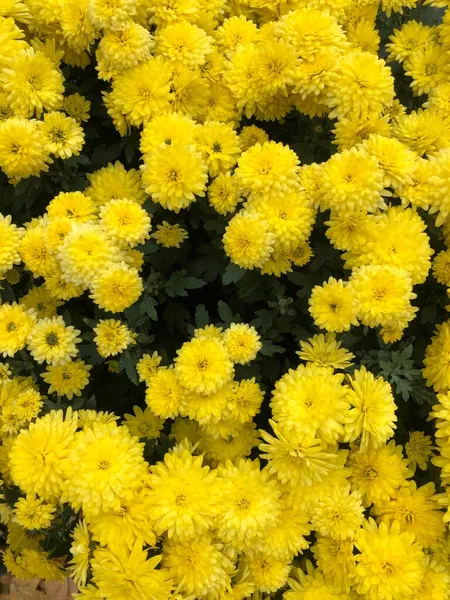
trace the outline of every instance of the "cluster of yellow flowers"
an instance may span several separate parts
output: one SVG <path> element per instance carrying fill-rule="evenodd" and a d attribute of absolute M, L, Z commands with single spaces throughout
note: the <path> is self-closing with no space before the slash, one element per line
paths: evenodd
<path fill-rule="evenodd" d="M 62 579 L 68 572 L 80 587 L 77 599 L 134 600 L 242 600 L 248 597 L 261 598 L 284 588 L 284 600 L 326 599 L 337 600 L 417 598 L 421 600 L 445 600 L 450 593 L 450 540 L 445 522 L 448 498 L 436 494 L 433 482 L 418 487 L 412 478 L 417 467 L 424 471 L 433 453 L 432 439 L 420 432 L 412 432 L 404 450 L 391 439 L 396 425 L 396 407 L 389 383 L 362 367 L 347 376 L 341 371 L 352 365 L 354 355 L 341 346 L 334 334 L 318 335 L 301 343 L 299 367 L 290 370 L 276 383 L 271 400 L 273 434 L 257 429 L 254 421 L 263 400 L 263 392 L 254 380 L 234 381 L 234 365 L 252 361 L 262 347 L 255 329 L 245 324 L 233 324 L 224 331 L 212 325 L 198 330 L 180 349 L 174 365 L 165 368 L 157 354 L 143 356 L 136 369 L 147 386 L 147 407 L 126 415 L 120 424 L 114 413 L 80 410 L 53 411 L 36 419 L 43 402 L 31 379 L 12 378 L 6 366 L 2 366 L 0 467 L 5 484 L 18 486 L 21 494 L 12 508 L 2 503 L 0 516 L 8 531 L 8 547 L 3 556 L 6 567 L 18 578 Z M 69 557 L 54 558 L 40 546 L 49 528 L 64 522 L 67 505 L 73 509 L 70 534 L 71 544 Z M 175 444 L 154 466 L 144 459 L 144 441 L 158 439 L 167 418 L 173 419 L 169 433 Z M 438 418 L 438 440 L 441 447 L 448 438 L 448 398 L 444 394 L 431 416 Z M 448 455 L 432 459 L 442 469 L 444 484 L 448 479 Z M 258 446 L 265 466 L 249 455 Z M 297 557 L 307 553 L 316 563 Z M 19 414 L 27 427 L 16 426 Z"/>
<path fill-rule="evenodd" d="M 6 568 L 18 578 L 60 579 L 70 574 L 79 586 L 78 600 L 260 600 L 278 592 L 286 600 L 447 600 L 450 596 L 450 398 L 450 321 L 440 325 L 426 352 L 424 375 L 439 397 L 430 415 L 436 422 L 438 451 L 425 433 L 414 430 L 403 447 L 395 443 L 396 406 L 389 382 L 352 363 L 354 357 L 334 335 L 358 325 L 379 329 L 384 342 L 398 341 L 416 313 L 414 287 L 425 282 L 429 272 L 450 290 L 450 249 L 435 256 L 419 209 L 430 212 L 450 245 L 450 9 L 448 0 L 426 2 L 446 10 L 441 25 L 432 27 L 410 19 L 391 35 L 386 61 L 379 58 L 378 9 L 389 15 L 418 5 L 416 0 L 5 0 L 0 5 L 0 167 L 12 184 L 47 171 L 54 158 L 67 159 L 81 152 L 91 104 L 81 94 L 65 94 L 61 64 L 86 68 L 94 59 L 99 78 L 106 83 L 102 102 L 121 137 L 139 127 L 142 164 L 139 171 L 117 162 L 91 173 L 86 190 L 60 193 L 49 202 L 44 214 L 19 228 L 0 214 L 0 277 L 14 284 L 17 264 L 41 281 L 15 302 L 0 304 L 0 353 L 8 358 L 25 349 L 45 370 L 41 376 L 49 391 L 71 400 L 87 387 L 92 367 L 78 357 L 82 333 L 57 313 L 62 304 L 87 292 L 99 309 L 118 317 L 98 320 L 93 336 L 100 357 L 111 358 L 136 343 L 137 334 L 119 318 L 143 293 L 141 245 L 151 237 L 164 247 L 180 247 L 188 232 L 164 221 L 153 233 L 146 199 L 176 214 L 203 196 L 218 214 L 230 217 L 222 240 L 225 253 L 239 267 L 279 277 L 307 263 L 312 255 L 309 240 L 318 211 L 327 212 L 326 235 L 350 272 L 346 281 L 332 278 L 312 290 L 308 308 L 317 327 L 327 332 L 301 342 L 299 367 L 289 370 L 275 383 L 270 402 L 272 433 L 260 429 L 258 418 L 265 394 L 255 379 L 240 379 L 237 366 L 253 361 L 263 346 L 256 328 L 244 323 L 198 328 L 167 367 L 157 353 L 143 355 L 137 364 L 138 379 L 145 384 L 145 410 L 137 406 L 123 417 L 93 410 L 48 410 L 35 379 L 13 375 L 8 363 L 0 364 L 0 470 L 5 492 L 18 491 L 17 501 L 0 497 L 0 520 L 7 528 Z M 241 119 L 281 120 L 292 111 L 335 119 L 333 134 L 337 152 L 322 164 L 301 165 L 297 154 L 255 125 L 240 126 Z M 396 98 L 389 61 L 401 62 L 415 96 L 424 96 L 423 108 L 409 113 Z M 149 464 L 147 451 L 165 428 L 174 444 L 156 464 Z M 428 482 L 428 461 L 441 468 L 442 495 L 431 482 L 419 485 L 412 479 L 418 467 Z M 59 529 L 71 542 L 66 556 L 53 556 L 47 533 Z"/>

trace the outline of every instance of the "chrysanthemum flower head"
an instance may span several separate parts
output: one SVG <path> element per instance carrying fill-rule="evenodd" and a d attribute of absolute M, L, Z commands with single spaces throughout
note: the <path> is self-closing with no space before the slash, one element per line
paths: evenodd
<path fill-rule="evenodd" d="M 419 156 L 436 154 L 442 149 L 450 147 L 450 122 L 447 116 L 443 117 L 443 115 L 435 110 L 431 109 L 419 109 L 406 115 L 401 116 L 392 124 L 391 131 L 392 135 L 418 154 Z"/>
<path fill-rule="evenodd" d="M 349 596 L 341 589 L 336 587 L 335 583 L 326 581 L 322 572 L 314 568 L 309 559 L 306 563 L 306 573 L 300 569 L 295 569 L 292 577 L 287 580 L 290 588 L 284 595 L 285 600 L 295 600 L 299 598 L 308 600 L 319 597 L 325 600 L 346 600 Z"/>
<path fill-rule="evenodd" d="M 190 594 L 203 596 L 209 594 L 219 594 L 225 591 L 231 582 L 230 576 L 234 568 L 234 564 L 222 551 L 222 545 L 212 540 L 207 534 L 194 540 L 180 541 L 171 540 L 164 543 L 163 550 L 163 564 L 168 570 L 178 588 L 186 594 Z"/>
<path fill-rule="evenodd" d="M 258 217 L 256 214 L 245 212 L 240 212 L 232 218 L 227 226 L 223 239 L 224 249 L 226 253 L 234 263 L 244 268 L 251 269 L 258 267 L 262 267 L 269 258 L 272 252 L 275 241 L 275 235 L 269 232 L 267 221 Z"/>
<path fill-rule="evenodd" d="M 449 73 L 446 50 L 439 44 L 435 42 L 428 42 L 426 45 L 413 51 L 406 59 L 404 65 L 406 75 L 412 78 L 411 86 L 415 95 L 419 95 L 428 94 L 432 88 L 448 81 L 449 77 Z"/>
<path fill-rule="evenodd" d="M 89 13 L 95 27 L 108 30 L 121 30 L 127 25 L 136 12 L 136 0 L 90 0 L 89 5 Z"/>
<path fill-rule="evenodd" d="M 81 332 L 70 325 L 66 325 L 62 316 L 40 319 L 33 326 L 27 338 L 27 345 L 30 352 L 34 359 L 40 364 L 44 362 L 56 366 L 67 362 L 78 354 L 78 350 L 76 344 L 82 340 L 77 337 Z"/>
<path fill-rule="evenodd" d="M 72 117 L 66 116 L 61 112 L 54 111 L 45 114 L 41 128 L 43 132 L 47 151 L 51 154 L 64 159 L 68 159 L 73 155 L 79 155 L 84 143 L 84 134 L 82 129 L 78 123 Z"/>
<path fill-rule="evenodd" d="M 424 367 L 423 374 L 426 379 L 427 385 L 434 388 L 434 392 L 447 392 L 450 387 L 450 370 L 448 360 L 448 355 L 450 351 L 450 322 L 447 321 L 437 326 L 430 343 L 427 347 L 425 352 Z"/>
<path fill-rule="evenodd" d="M 268 466 L 269 471 L 277 476 L 281 483 L 299 484 L 303 486 L 311 486 L 315 482 L 319 482 L 326 478 L 332 470 L 338 468 L 337 455 L 331 451 L 324 449 L 322 442 L 315 435 L 299 432 L 295 427 L 279 425 L 273 421 L 269 421 L 276 438 L 265 431 L 261 431 L 261 436 L 265 443 L 259 446 L 264 453 L 262 457 L 269 461 Z"/>
<path fill-rule="evenodd" d="M 323 367 L 310 363 L 306 365 L 299 365 L 296 370 L 290 369 L 275 385 L 271 405 L 274 420 L 285 428 L 294 427 L 297 431 L 316 436 L 328 444 L 335 443 L 344 430 L 342 425 L 345 421 L 345 416 L 349 406 L 342 374 L 334 373 L 332 367 Z"/>
<path fill-rule="evenodd" d="M 148 406 L 144 411 L 139 407 L 134 405 L 133 410 L 134 414 L 124 414 L 125 421 L 122 423 L 128 427 L 131 434 L 137 436 L 135 437 L 150 439 L 156 439 L 160 436 L 160 432 L 163 426 L 163 420 L 159 418 L 153 413 Z"/>
<path fill-rule="evenodd" d="M 403 319 L 411 320 L 417 309 L 412 308 L 410 303 L 416 296 L 412 291 L 412 282 L 408 273 L 403 269 L 387 265 L 368 265 L 355 268 L 350 279 L 350 284 L 357 298 L 357 309 L 356 313 L 360 321 L 367 326 L 372 327 L 403 321 Z"/>
<path fill-rule="evenodd" d="M 233 364 L 224 343 L 218 340 L 202 338 L 194 338 L 186 343 L 178 350 L 175 365 L 175 372 L 179 380 L 180 384 L 188 390 L 202 394 L 207 395 L 211 394 L 217 391 L 231 379 L 234 373 Z"/>
<path fill-rule="evenodd" d="M 220 501 L 218 509 L 217 523 L 218 527 L 217 534 L 224 543 L 229 543 L 238 550 L 250 549 L 255 541 L 262 538 L 267 528 L 276 525 L 282 506 L 280 499 L 279 483 L 270 478 L 268 472 L 260 470 L 259 462 L 240 458 L 234 465 L 229 460 L 225 465 L 218 467 L 218 474 L 220 478 Z"/>
<path fill-rule="evenodd" d="M 140 139 L 140 149 L 143 154 L 150 154 L 155 151 L 163 145 L 178 145 L 195 144 L 195 136 L 197 125 L 190 117 L 176 112 L 153 117 L 151 120 L 145 123 Z"/>
<path fill-rule="evenodd" d="M 236 179 L 229 170 L 228 172 L 218 174 L 211 183 L 208 188 L 207 194 L 209 203 L 219 214 L 224 215 L 234 211 L 241 199 Z"/>
<path fill-rule="evenodd" d="M 341 151 L 347 149 L 349 149 L 358 144 L 364 142 L 367 138 L 373 134 L 378 134 L 387 137 L 390 135 L 390 127 L 388 117 L 376 114 L 358 118 L 352 117 L 351 119 L 343 118 L 338 120 L 333 130 L 335 137 L 333 144 L 337 145 Z"/>
<path fill-rule="evenodd" d="M 413 534 L 417 543 L 424 547 L 434 547 L 443 533 L 445 526 L 441 509 L 437 501 L 434 484 L 431 482 L 418 488 L 414 481 L 407 486 L 400 488 L 391 500 L 375 506 L 373 513 L 378 523 L 392 524 L 394 521 L 400 523 L 400 531 L 407 531 Z"/>
<path fill-rule="evenodd" d="M 259 32 L 257 26 L 252 20 L 248 19 L 243 15 L 233 16 L 224 20 L 221 26 L 216 29 L 215 33 L 215 39 L 220 49 L 226 54 L 234 52 L 239 45 L 256 42 L 258 39 Z"/>
<path fill-rule="evenodd" d="M 14 507 L 14 520 L 25 528 L 30 530 L 45 529 L 49 527 L 56 511 L 56 507 L 55 506 L 33 496 L 28 496 L 19 498 Z"/>
<path fill-rule="evenodd" d="M 23 178 L 27 178 L 34 175 L 38 175 L 42 171 L 48 171 L 48 163 L 52 163 L 45 145 L 45 137 L 37 121 L 20 118 L 12 118 L 0 123 L 0 167 L 8 177 L 12 183 L 16 183 Z"/>
<path fill-rule="evenodd" d="M 49 393 L 56 393 L 61 396 L 66 396 L 70 401 L 74 396 L 81 396 L 81 392 L 89 384 L 89 372 L 93 366 L 85 364 L 82 360 L 68 361 L 64 364 L 54 365 L 49 365 L 46 371 L 42 375 L 43 380 L 49 385 Z"/>
<path fill-rule="evenodd" d="M 394 29 L 393 34 L 389 37 L 390 43 L 386 44 L 386 48 L 389 52 L 388 59 L 402 62 L 410 56 L 414 52 L 425 47 L 429 43 L 434 41 L 436 37 L 435 29 L 420 22 L 413 20 L 409 20 L 399 29 Z"/>
<path fill-rule="evenodd" d="M 375 378 L 363 365 L 359 370 L 355 370 L 350 380 L 352 389 L 347 393 L 352 407 L 349 412 L 346 421 L 346 439 L 353 442 L 360 437 L 360 445 L 362 452 L 369 447 L 376 448 L 386 443 L 393 435 L 397 418 L 395 414 L 396 407 L 390 384 L 379 377 Z"/>
<path fill-rule="evenodd" d="M 195 25 L 185 21 L 180 21 L 158 30 L 156 38 L 156 55 L 160 55 L 175 64 L 180 63 L 191 68 L 199 66 L 205 63 L 207 55 L 213 51 L 212 38 L 201 28 Z"/>
<path fill-rule="evenodd" d="M 153 200 L 164 207 L 177 213 L 182 209 L 187 207 L 195 200 L 195 196 L 204 197 L 207 180 L 207 167 L 201 155 L 194 146 L 179 146 L 165 145 L 151 155 L 147 155 L 146 160 L 142 168 L 142 175 L 145 191 L 152 196 Z"/>
<path fill-rule="evenodd" d="M 0 273 L 2 274 L 12 268 L 14 264 L 18 264 L 21 260 L 18 251 L 19 243 L 24 231 L 12 223 L 12 217 L 9 215 L 5 216 L 0 213 L 0 238 L 2 242 L 0 250 Z"/>
<path fill-rule="evenodd" d="M 135 344 L 135 340 L 136 334 L 130 330 L 127 326 L 118 320 L 110 319 L 101 319 L 98 324 L 94 329 L 95 336 L 94 341 L 97 347 L 99 354 L 104 357 L 114 356 L 120 353 L 129 346 Z"/>
<path fill-rule="evenodd" d="M 414 595 L 421 583 L 424 571 L 424 561 L 420 546 L 414 542 L 414 535 L 408 532 L 401 532 L 399 523 L 395 522 L 390 527 L 383 523 L 378 528 L 373 519 L 369 519 L 356 537 L 356 546 L 360 553 L 356 556 L 357 564 L 355 574 L 355 581 L 358 593 L 367 595 L 369 599 L 382 598 L 406 597 Z"/>
<path fill-rule="evenodd" d="M 369 52 L 356 50 L 343 55 L 339 61 L 333 77 L 333 82 L 327 93 L 327 103 L 333 109 L 329 117 L 367 116 L 374 113 L 380 113 L 385 105 L 390 104 L 394 98 L 394 80 L 390 70 L 380 58 Z"/>
<path fill-rule="evenodd" d="M 74 225 L 61 246 L 58 255 L 64 278 L 67 281 L 87 288 L 104 268 L 112 264 L 117 263 L 122 256 L 119 248 L 99 225 L 93 222 Z"/>
<path fill-rule="evenodd" d="M 185 448 L 180 448 L 179 452 L 172 452 L 166 453 L 164 460 L 151 467 L 151 472 L 149 479 L 151 490 L 149 497 L 149 503 L 156 533 L 167 532 L 168 537 L 178 540 L 187 540 L 195 538 L 204 533 L 213 525 L 213 518 L 217 513 L 217 496 L 218 492 L 216 478 L 217 473 L 203 464 L 202 456 L 194 456 Z"/>
<path fill-rule="evenodd" d="M 319 49 L 340 50 L 345 50 L 348 46 L 345 34 L 343 30 L 334 17 L 329 11 L 318 10 L 314 7 L 305 7 L 289 12 L 278 21 L 275 26 L 275 35 L 293 46 L 296 50 L 299 56 L 306 60 L 312 59 Z"/>
<path fill-rule="evenodd" d="M 96 515 L 103 512 L 120 510 L 122 501 L 131 498 L 133 491 L 140 487 L 147 473 L 147 467 L 143 457 L 143 446 L 131 435 L 126 427 L 118 426 L 114 423 L 94 423 L 91 428 L 78 432 L 69 448 L 68 453 L 63 465 L 66 481 L 63 487 L 63 496 L 66 502 L 70 503 L 76 511 L 82 508 L 85 515 Z M 72 485 L 74 475 L 77 479 L 77 487 Z"/>
<path fill-rule="evenodd" d="M 407 457 L 409 467 L 415 472 L 417 466 L 424 471 L 427 469 L 427 464 L 428 460 L 433 454 L 433 445 L 431 437 L 426 435 L 422 432 L 418 431 L 414 431 L 410 433 L 408 442 L 405 445 L 405 450 Z"/>
<path fill-rule="evenodd" d="M 13 356 L 18 351 L 24 348 L 27 338 L 35 322 L 35 317 L 32 311 L 27 309 L 22 305 L 15 303 L 10 304 L 5 303 L 0 306 L 0 351 L 3 356 Z"/>
<path fill-rule="evenodd" d="M 357 299 L 355 294 L 353 288 L 341 280 L 337 280 L 331 277 L 321 286 L 314 286 L 309 302 L 309 311 L 317 326 L 330 332 L 340 332 L 349 330 L 351 326 L 358 324 L 357 315 Z"/>
<path fill-rule="evenodd" d="M 412 473 L 407 466 L 407 461 L 403 458 L 401 446 L 396 446 L 394 441 L 390 441 L 387 445 L 382 446 L 377 449 L 369 449 L 365 451 L 355 451 L 350 455 L 349 466 L 351 470 L 351 477 L 352 489 L 361 491 L 365 507 L 374 503 L 384 502 L 395 496 L 399 488 L 408 484 L 407 479 L 411 477 Z"/>
<path fill-rule="evenodd" d="M 170 418 L 174 418 L 178 415 L 181 408 L 183 397 L 185 393 L 182 388 L 179 382 L 173 367 L 168 368 L 160 367 L 150 379 L 149 386 L 146 391 L 146 403 L 157 416 L 164 419 Z"/>
<path fill-rule="evenodd" d="M 60 71 L 45 54 L 30 47 L 18 53 L 9 61 L 8 66 L 1 74 L 0 79 L 3 89 L 7 92 L 13 108 L 16 106 L 30 117 L 34 114 L 40 116 L 44 110 L 55 110 L 61 106 L 63 99 L 63 78 Z"/>
<path fill-rule="evenodd" d="M 143 189 L 139 171 L 134 169 L 126 170 L 122 163 L 117 160 L 114 164 L 110 163 L 106 166 L 92 173 L 87 175 L 90 185 L 85 191 L 86 195 L 90 197 L 97 205 L 101 206 L 107 204 L 110 200 L 126 198 L 132 200 L 142 205 L 147 197 Z"/>
<path fill-rule="evenodd" d="M 327 161 L 322 170 L 321 203 L 323 209 L 329 208 L 337 214 L 344 212 L 356 212 L 360 210 L 373 213 L 377 208 L 385 208 L 385 203 L 382 196 L 384 189 L 383 173 L 375 157 L 370 155 L 362 148 L 353 148 L 337 154 Z"/>
<path fill-rule="evenodd" d="M 155 555 L 149 558 L 148 553 L 142 546 L 142 542 L 138 539 L 130 550 L 126 545 L 109 549 L 100 547 L 95 550 L 91 562 L 93 580 L 97 586 L 99 597 L 107 597 L 113 600 L 124 598 L 134 599 L 143 594 L 150 600 L 170 600 L 172 593 L 172 584 L 167 569 L 156 569 L 161 560 L 161 555 Z M 93 592 L 97 594 L 97 589 L 95 587 Z"/>
<path fill-rule="evenodd" d="M 236 163 L 237 157 L 240 153 L 240 146 L 239 137 L 231 125 L 214 121 L 209 121 L 196 131 L 196 142 L 198 149 L 202 154 L 205 161 L 209 169 L 210 176 L 214 177 L 221 173 L 228 171 Z"/>
<path fill-rule="evenodd" d="M 317 536 L 317 540 L 312 549 L 317 565 L 323 574 L 325 579 L 328 583 L 332 583 L 336 586 L 345 590 L 350 587 L 351 579 L 356 565 L 356 561 L 353 552 L 353 540 L 336 540 L 330 537 Z"/>
<path fill-rule="evenodd" d="M 169 111 L 170 105 L 170 79 L 172 75 L 172 67 L 160 57 L 154 58 L 150 56 L 147 60 L 125 71 L 114 79 L 113 85 L 114 105 L 123 115 L 131 125 L 139 126 L 152 117 Z"/>
<path fill-rule="evenodd" d="M 89 113 L 91 106 L 91 102 L 77 92 L 64 97 L 62 107 L 61 105 L 61 110 L 65 112 L 68 116 L 74 118 L 78 123 L 87 122 L 89 119 Z"/>
<path fill-rule="evenodd" d="M 77 427 L 77 419 L 70 411 L 64 418 L 63 411 L 53 411 L 30 424 L 29 428 L 21 431 L 17 437 L 10 451 L 11 477 L 16 484 L 27 494 L 37 494 L 43 500 L 49 501 L 59 499 L 64 478 L 63 469 L 63 460 L 67 455 Z"/>
<path fill-rule="evenodd" d="M 331 332 L 326 334 L 318 334 L 309 339 L 300 342 L 300 351 L 296 352 L 301 359 L 319 366 L 330 367 L 334 369 L 345 369 L 352 365 L 352 360 L 355 358 L 353 354 L 341 346 L 341 342 L 336 339 L 336 335 Z"/>
<path fill-rule="evenodd" d="M 350 492 L 350 486 L 336 489 L 318 499 L 312 513 L 312 528 L 316 530 L 320 535 L 329 536 L 335 539 L 352 539 L 361 525 L 363 520 L 363 507 L 361 503 L 361 494 L 357 491 Z"/>
<path fill-rule="evenodd" d="M 234 363 L 245 364 L 255 359 L 256 356 L 262 345 L 260 341 L 260 337 L 255 328 L 244 323 L 240 324 L 232 323 L 224 334 L 223 340 L 229 356 Z"/>
<path fill-rule="evenodd" d="M 170 224 L 166 221 L 163 221 L 162 224 L 156 226 L 156 231 L 149 237 L 155 238 L 156 243 L 166 248 L 170 248 L 172 247 L 179 248 L 185 239 L 187 239 L 188 235 L 187 231 L 178 224 Z"/>
<path fill-rule="evenodd" d="M 298 169 L 299 161 L 295 153 L 289 148 L 280 143 L 269 141 L 262 145 L 258 143 L 249 148 L 239 159 L 236 171 L 236 177 L 244 196 L 255 195 L 277 197 L 298 190 Z"/>

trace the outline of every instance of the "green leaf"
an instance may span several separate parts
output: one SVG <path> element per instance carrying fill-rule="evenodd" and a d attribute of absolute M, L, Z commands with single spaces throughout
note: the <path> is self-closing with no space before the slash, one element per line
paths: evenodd
<path fill-rule="evenodd" d="M 234 283 L 240 280 L 244 275 L 246 271 L 233 263 L 229 263 L 225 270 L 223 275 L 222 280 L 223 285 L 227 285 L 231 283 Z"/>
<path fill-rule="evenodd" d="M 209 315 L 205 305 L 201 304 L 197 305 L 196 309 L 195 318 L 196 325 L 198 328 L 202 328 L 209 324 Z"/>
<path fill-rule="evenodd" d="M 233 313 L 227 304 L 221 300 L 219 300 L 218 305 L 218 314 L 221 319 L 226 326 L 230 325 L 233 321 L 234 317 L 233 318 Z"/>
<path fill-rule="evenodd" d="M 271 356 L 278 353 L 284 353 L 286 349 L 273 343 L 269 341 L 264 341 L 260 353 L 265 356 Z"/>
<path fill-rule="evenodd" d="M 158 316 L 155 307 L 158 303 L 154 298 L 149 295 L 144 293 L 141 300 L 140 305 L 140 314 L 147 314 L 152 320 L 156 322 L 158 320 Z"/>
<path fill-rule="evenodd" d="M 193 277 L 186 277 L 186 270 L 181 270 L 173 273 L 167 282 L 166 287 L 166 292 L 168 296 L 173 297 L 179 296 L 181 297 L 185 297 L 188 295 L 185 289 L 197 289 L 203 287 L 207 283 L 201 279 Z"/>
<path fill-rule="evenodd" d="M 139 383 L 138 378 L 136 370 L 136 364 L 138 360 L 138 356 L 133 352 L 126 351 L 120 356 L 119 363 L 119 367 L 121 371 L 124 369 L 130 381 L 136 385 L 140 384 Z"/>

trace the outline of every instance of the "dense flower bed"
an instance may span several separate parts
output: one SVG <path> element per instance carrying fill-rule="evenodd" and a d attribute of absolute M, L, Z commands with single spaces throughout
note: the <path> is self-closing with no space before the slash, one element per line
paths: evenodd
<path fill-rule="evenodd" d="M 4 0 L 0 1 L 0 355 L 0 506 L 4 568 L 18 579 L 74 579 L 80 600 L 263 600 L 447 600 L 450 596 L 450 324 L 447 292 L 450 285 L 450 3 L 445 0 Z"/>

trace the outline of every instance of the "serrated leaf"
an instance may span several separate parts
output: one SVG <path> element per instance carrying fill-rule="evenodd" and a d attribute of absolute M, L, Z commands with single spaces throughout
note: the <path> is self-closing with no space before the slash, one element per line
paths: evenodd
<path fill-rule="evenodd" d="M 244 275 L 246 271 L 233 263 L 229 263 L 225 270 L 223 275 L 222 280 L 223 285 L 227 285 L 231 283 L 234 283 L 240 280 Z"/>
<path fill-rule="evenodd" d="M 139 309 L 141 314 L 147 314 L 152 320 L 156 322 L 158 320 L 158 316 L 155 308 L 158 304 L 154 298 L 149 295 L 144 293 L 141 300 Z"/>
<path fill-rule="evenodd" d="M 278 353 L 284 353 L 286 349 L 269 341 L 264 341 L 260 353 L 265 356 L 271 356 Z"/>
<path fill-rule="evenodd" d="M 195 317 L 196 327 L 201 328 L 205 327 L 209 322 L 209 315 L 205 305 L 201 304 L 196 306 L 196 310 Z"/>
<path fill-rule="evenodd" d="M 136 369 L 136 364 L 138 360 L 138 356 L 134 353 L 129 352 L 125 351 L 120 357 L 119 362 L 119 367 L 121 371 L 124 369 L 129 379 L 133 384 L 138 385 L 139 383 L 137 374 Z"/>
<path fill-rule="evenodd" d="M 221 319 L 226 326 L 230 325 L 233 321 L 234 317 L 233 318 L 233 313 L 229 307 L 224 301 L 220 300 L 219 299 L 218 306 L 218 314 Z"/>
<path fill-rule="evenodd" d="M 193 277 L 186 277 L 186 270 L 181 270 L 173 273 L 167 282 L 166 287 L 166 292 L 168 296 L 173 297 L 179 296 L 181 297 L 185 297 L 188 295 L 185 289 L 197 289 L 203 287 L 207 283 L 200 279 Z"/>

